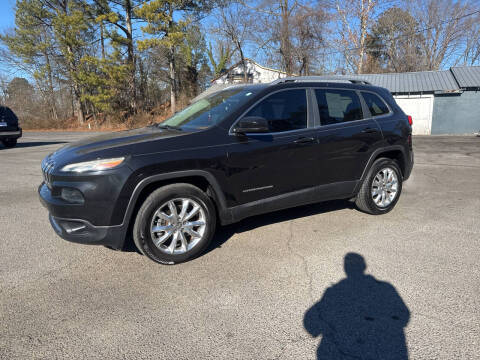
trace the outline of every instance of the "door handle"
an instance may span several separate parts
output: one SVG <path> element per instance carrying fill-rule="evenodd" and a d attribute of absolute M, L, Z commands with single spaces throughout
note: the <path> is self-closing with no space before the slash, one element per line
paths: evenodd
<path fill-rule="evenodd" d="M 362 130 L 362 133 L 377 133 L 378 131 L 377 129 L 373 128 L 366 128 Z"/>
<path fill-rule="evenodd" d="M 296 144 L 307 144 L 315 142 L 315 138 L 313 137 L 300 137 L 293 142 Z"/>

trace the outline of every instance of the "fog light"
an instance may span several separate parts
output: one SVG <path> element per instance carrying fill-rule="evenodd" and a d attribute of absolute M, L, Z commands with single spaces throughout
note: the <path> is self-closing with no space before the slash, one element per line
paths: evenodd
<path fill-rule="evenodd" d="M 62 188 L 61 193 L 61 198 L 68 202 L 78 204 L 83 204 L 84 202 L 84 198 L 82 194 L 79 190 L 71 188 Z"/>

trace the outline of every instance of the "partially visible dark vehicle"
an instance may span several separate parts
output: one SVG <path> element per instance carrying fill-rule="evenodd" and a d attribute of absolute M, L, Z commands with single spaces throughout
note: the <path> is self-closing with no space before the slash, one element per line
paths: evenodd
<path fill-rule="evenodd" d="M 16 146 L 18 138 L 22 137 L 22 130 L 18 124 L 18 118 L 11 109 L 5 106 L 0 106 L 0 140 L 6 148 L 10 148 Z"/>
<path fill-rule="evenodd" d="M 226 225 L 250 216 L 305 204 L 334 199 L 355 199 L 358 208 L 370 214 L 384 214 L 393 209 L 401 194 L 402 184 L 410 175 L 413 164 L 411 119 L 398 106 L 388 90 L 354 80 L 305 78 L 285 78 L 273 83 L 230 87 L 199 100 L 162 123 L 140 129 L 114 133 L 69 144 L 46 157 L 42 163 L 44 181 L 39 188 L 40 200 L 49 209 L 51 225 L 61 237 L 74 242 L 89 244 L 100 244 L 119 249 L 123 247 L 127 237 L 132 237 L 138 249 L 152 260 L 166 264 L 178 263 L 194 258 L 206 249 L 215 232 L 216 224 Z"/>

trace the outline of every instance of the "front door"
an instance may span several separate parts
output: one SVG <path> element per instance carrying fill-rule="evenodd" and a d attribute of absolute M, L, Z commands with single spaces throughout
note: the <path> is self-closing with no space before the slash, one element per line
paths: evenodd
<path fill-rule="evenodd" d="M 234 197 L 233 201 L 237 204 L 242 204 L 314 186 L 316 181 L 313 169 L 318 158 L 315 152 L 315 146 L 317 142 L 315 131 L 309 123 L 308 105 L 306 89 L 297 89 L 280 90 L 265 98 L 248 111 L 244 116 L 257 116 L 265 118 L 269 124 L 270 132 L 265 134 L 257 134 L 233 135 L 233 144 L 229 145 L 227 157 L 229 180 L 229 193 Z"/>

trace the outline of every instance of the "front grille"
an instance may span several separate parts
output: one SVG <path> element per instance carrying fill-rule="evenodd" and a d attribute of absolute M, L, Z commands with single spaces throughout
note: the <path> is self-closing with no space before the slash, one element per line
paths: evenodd
<path fill-rule="evenodd" d="M 55 167 L 55 162 L 51 159 L 48 157 L 42 161 L 42 167 L 43 177 L 46 184 L 49 188 L 51 188 L 52 178 L 52 174 Z"/>

